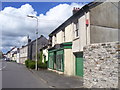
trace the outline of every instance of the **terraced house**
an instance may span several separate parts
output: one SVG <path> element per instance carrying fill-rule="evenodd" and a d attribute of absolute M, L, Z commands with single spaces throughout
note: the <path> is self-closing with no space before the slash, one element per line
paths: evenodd
<path fill-rule="evenodd" d="M 75 75 L 75 57 L 72 51 L 72 44 L 74 35 L 73 34 L 73 26 L 75 25 L 73 21 L 76 19 L 77 13 L 76 14 L 74 10 L 74 12 L 75 14 L 67 20 L 61 25 L 50 34 L 49 33 L 50 44 L 52 46 L 48 49 L 49 53 L 49 60 L 48 64 L 49 70 L 52 70 L 62 74 L 71 75 Z"/>
<path fill-rule="evenodd" d="M 16 61 L 16 53 L 17 49 L 15 45 L 13 48 L 6 53 L 7 59 L 7 60 L 11 60 Z"/>
<path fill-rule="evenodd" d="M 24 45 L 26 46 L 22 46 L 20 49 L 19 54 L 20 52 L 19 59 L 20 57 L 19 63 L 24 64 L 25 64 L 26 59 L 27 61 L 28 49 L 28 45 Z"/>
<path fill-rule="evenodd" d="M 68 75 L 75 75 L 83 77 L 84 74 L 83 69 L 84 68 L 83 63 L 83 50 L 84 46 L 95 43 L 99 43 L 108 42 L 118 41 L 118 8 L 115 6 L 119 4 L 118 3 L 104 2 L 92 2 L 84 6 L 80 9 L 76 8 L 74 8 L 73 13 L 74 14 L 56 29 L 51 33 L 49 35 L 49 41 L 50 47 L 48 51 L 49 51 L 49 65 L 48 63 L 49 70 L 56 71 L 56 72 Z M 113 12 L 115 13 L 110 13 Z M 114 18 L 115 17 L 117 18 Z"/>
<path fill-rule="evenodd" d="M 31 60 L 35 60 L 36 58 L 36 40 L 31 41 L 30 39 L 28 42 L 28 46 L 27 53 L 28 51 L 27 58 Z M 48 44 L 48 40 L 42 35 L 37 39 L 37 43 L 38 47 L 37 46 L 38 50 L 37 48 L 38 54 L 38 59 L 40 59 L 40 55 L 39 57 L 40 53 L 40 49 L 41 49 L 47 45 Z"/>

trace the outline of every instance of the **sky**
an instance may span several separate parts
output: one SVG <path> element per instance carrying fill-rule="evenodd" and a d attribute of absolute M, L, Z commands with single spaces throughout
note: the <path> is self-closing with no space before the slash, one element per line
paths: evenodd
<path fill-rule="evenodd" d="M 39 20 L 38 30 L 39 34 L 40 35 L 38 36 L 43 35 L 47 38 L 48 38 L 48 35 L 66 20 L 71 16 L 72 16 L 72 13 L 73 7 L 78 7 L 80 8 L 89 2 L 84 3 L 78 2 L 80 3 L 68 2 L 3 2 L 2 5 L 2 9 L 0 12 L 0 33 L 2 30 L 2 45 L 0 48 L 4 53 L 5 53 L 11 49 L 11 48 L 15 46 L 20 47 L 23 45 L 27 44 L 27 38 L 28 34 L 29 36 L 33 41 L 35 38 L 36 20 L 36 19 L 28 17 L 26 16 L 28 15 L 37 16 Z M 1 39 L 1 34 L 0 37 Z M 0 42 L 1 44 L 1 40 Z"/>

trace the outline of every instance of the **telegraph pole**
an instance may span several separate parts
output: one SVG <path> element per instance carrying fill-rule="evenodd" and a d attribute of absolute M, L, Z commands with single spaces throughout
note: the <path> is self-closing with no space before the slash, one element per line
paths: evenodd
<path fill-rule="evenodd" d="M 35 66 L 35 70 L 39 69 L 38 68 L 37 61 L 38 63 L 38 18 L 34 16 L 31 16 L 27 15 L 27 17 L 35 18 L 37 21 L 36 32 L 35 30 L 36 36 L 36 59 L 35 62 L 36 60 Z"/>

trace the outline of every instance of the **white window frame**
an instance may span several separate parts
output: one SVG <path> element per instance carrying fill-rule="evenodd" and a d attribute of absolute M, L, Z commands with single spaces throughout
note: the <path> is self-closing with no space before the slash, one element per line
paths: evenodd
<path fill-rule="evenodd" d="M 65 42 L 65 29 L 66 28 L 62 29 L 63 35 L 63 42 Z"/>
<path fill-rule="evenodd" d="M 79 37 L 79 20 L 77 19 L 74 23 L 74 33 L 75 31 L 74 35 L 75 39 Z"/>
<path fill-rule="evenodd" d="M 57 42 L 57 35 L 55 33 L 54 37 L 54 41 L 55 39 L 54 44 L 58 43 Z"/>

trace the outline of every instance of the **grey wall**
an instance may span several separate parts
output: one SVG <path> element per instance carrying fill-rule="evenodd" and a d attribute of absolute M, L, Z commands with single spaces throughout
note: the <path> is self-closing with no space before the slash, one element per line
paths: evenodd
<path fill-rule="evenodd" d="M 109 2 L 105 2 L 101 4 L 90 9 L 90 25 L 91 23 L 90 30 L 90 39 L 91 41 L 89 42 L 94 43 L 109 42 L 118 41 L 118 8 L 115 6 L 118 6 L 118 3 L 116 2 L 113 3 Z"/>
<path fill-rule="evenodd" d="M 95 26 L 91 26 L 90 35 L 91 33 L 90 37 L 91 39 L 91 43 L 96 43 L 109 42 L 118 41 L 118 29 L 113 28 L 109 28 L 105 27 L 107 28 L 103 27 Z"/>
<path fill-rule="evenodd" d="M 36 54 L 36 40 L 32 42 L 29 44 L 28 53 L 29 51 L 28 55 L 28 58 L 34 60 L 35 60 Z M 48 44 L 48 40 L 43 36 L 42 35 L 39 39 L 38 37 L 38 50 L 37 48 L 38 52 L 39 53 L 40 53 L 40 49 L 44 46 Z"/>

